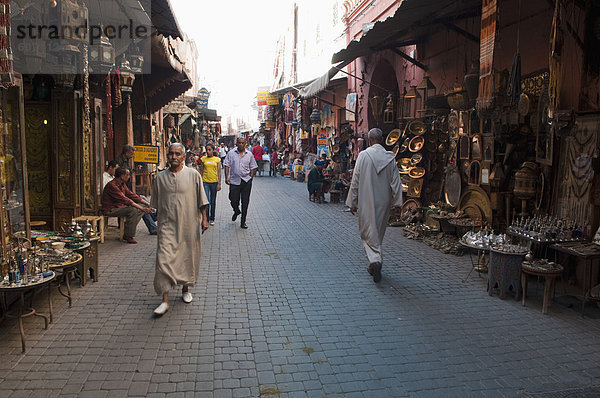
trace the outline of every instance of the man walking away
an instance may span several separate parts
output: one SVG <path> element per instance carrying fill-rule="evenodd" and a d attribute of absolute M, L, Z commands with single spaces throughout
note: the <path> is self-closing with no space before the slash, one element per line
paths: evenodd
<path fill-rule="evenodd" d="M 255 146 L 252 149 L 252 153 L 257 164 L 259 177 L 260 176 L 262 176 L 262 171 L 264 162 L 263 159 L 264 150 L 262 146 L 257 142 L 255 142 Z"/>
<path fill-rule="evenodd" d="M 229 151 L 224 161 L 225 175 L 225 182 L 230 186 L 229 199 L 234 212 L 232 220 L 234 222 L 241 213 L 241 228 L 247 229 L 246 219 L 252 185 L 252 180 L 256 173 L 258 166 L 255 158 L 252 153 L 246 150 L 246 140 L 241 137 L 237 139 L 236 148 Z M 239 210 L 240 198 L 242 208 Z"/>
<path fill-rule="evenodd" d="M 378 283 L 381 279 L 382 258 L 381 251 L 381 245 L 386 229 L 391 207 L 400 207 L 402 203 L 402 186 L 395 160 L 394 154 L 383 147 L 383 132 L 377 128 L 368 131 L 369 148 L 359 153 L 354 170 L 346 203 L 353 215 L 358 209 L 358 222 L 360 234 L 366 253 L 369 262 L 368 271 L 373 277 L 374 282 Z"/>
<path fill-rule="evenodd" d="M 201 235 L 208 227 L 206 207 L 209 203 L 204 191 L 202 177 L 197 171 L 184 165 L 185 161 L 185 148 L 182 144 L 176 143 L 170 145 L 167 155 L 170 167 L 157 174 L 152 189 L 151 204 L 157 209 L 158 221 L 158 240 L 154 284 L 154 288 L 157 294 L 162 295 L 162 302 L 154 311 L 154 315 L 163 315 L 169 308 L 168 294 L 170 289 L 178 285 L 183 285 L 182 292 L 182 298 L 185 303 L 189 303 L 194 299 L 189 291 L 189 286 L 193 286 L 197 281 L 201 257 Z"/>

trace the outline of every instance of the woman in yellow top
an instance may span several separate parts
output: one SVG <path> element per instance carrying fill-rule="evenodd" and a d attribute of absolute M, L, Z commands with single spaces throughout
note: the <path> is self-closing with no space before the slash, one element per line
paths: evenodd
<path fill-rule="evenodd" d="M 210 203 L 207 210 L 210 225 L 214 225 L 215 218 L 216 198 L 217 193 L 221 188 L 221 159 L 217 156 L 215 156 L 215 149 L 214 144 L 210 143 L 206 145 L 206 156 L 201 157 L 199 164 L 199 171 L 202 176 L 204 189 Z"/>

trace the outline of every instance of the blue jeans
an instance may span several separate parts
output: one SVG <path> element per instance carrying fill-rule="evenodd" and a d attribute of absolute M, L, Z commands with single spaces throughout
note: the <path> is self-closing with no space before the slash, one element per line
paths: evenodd
<path fill-rule="evenodd" d="M 146 213 L 145 212 L 142 218 L 147 228 L 149 233 L 151 234 L 157 231 L 157 226 L 156 221 L 157 217 L 157 213 L 155 210 L 154 212 L 150 214 Z"/>
<path fill-rule="evenodd" d="M 205 192 L 209 200 L 209 204 L 207 210 L 207 214 L 209 221 L 214 221 L 215 219 L 216 199 L 218 182 L 211 183 L 203 182 Z"/>
<path fill-rule="evenodd" d="M 157 218 L 157 214 L 156 209 L 154 212 L 150 214 L 146 213 L 143 214 L 142 219 L 144 222 L 147 228 L 149 233 L 151 234 L 156 233 L 158 228 L 156 222 Z M 149 202 L 148 198 L 142 195 L 140 195 L 143 199 Z"/>

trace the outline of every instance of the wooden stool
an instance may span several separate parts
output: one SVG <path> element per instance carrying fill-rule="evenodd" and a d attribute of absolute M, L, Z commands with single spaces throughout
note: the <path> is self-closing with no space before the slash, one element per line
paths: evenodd
<path fill-rule="evenodd" d="M 73 219 L 73 220 L 77 222 L 82 221 L 89 221 L 92 226 L 98 233 L 100 238 L 100 243 L 104 243 L 104 217 L 102 216 L 80 216 Z"/>
<path fill-rule="evenodd" d="M 337 190 L 331 190 L 329 191 L 330 195 L 330 203 L 339 203 L 340 201 L 341 191 Z"/>
<path fill-rule="evenodd" d="M 522 296 L 522 305 L 525 306 L 527 287 L 527 275 L 533 275 L 538 277 L 542 277 L 545 279 L 544 284 L 544 289 L 542 309 L 542 313 L 546 314 L 551 303 L 552 299 L 552 294 L 554 290 L 555 280 L 558 277 L 562 275 L 564 269 L 561 265 L 557 264 L 551 267 L 547 266 L 545 267 L 536 262 L 530 263 L 524 263 L 521 264 L 521 274 Z"/>
<path fill-rule="evenodd" d="M 119 234 L 119 239 L 122 240 L 124 235 L 124 225 L 126 217 L 115 217 L 118 219 L 117 224 L 118 222 Z M 104 220 L 104 224 L 105 228 L 108 228 L 109 224 L 109 216 L 103 216 Z"/>

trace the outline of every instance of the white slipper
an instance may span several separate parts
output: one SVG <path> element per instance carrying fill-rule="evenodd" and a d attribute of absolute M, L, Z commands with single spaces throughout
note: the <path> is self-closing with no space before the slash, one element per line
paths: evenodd
<path fill-rule="evenodd" d="M 193 298 L 192 294 L 188 291 L 186 292 L 184 292 L 182 296 L 182 300 L 186 303 L 191 303 L 193 299 Z"/>
<path fill-rule="evenodd" d="M 154 314 L 159 316 L 164 314 L 168 311 L 169 307 L 169 304 L 165 302 L 163 302 L 154 310 Z"/>

